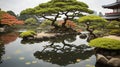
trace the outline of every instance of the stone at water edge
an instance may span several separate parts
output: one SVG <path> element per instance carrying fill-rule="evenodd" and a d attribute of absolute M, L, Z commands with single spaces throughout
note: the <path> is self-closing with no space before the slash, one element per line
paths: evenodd
<path fill-rule="evenodd" d="M 108 65 L 115 66 L 116 67 L 120 67 L 120 57 L 116 58 L 112 58 L 108 61 Z"/>
<path fill-rule="evenodd" d="M 96 58 L 97 62 L 104 63 L 102 64 L 107 64 L 108 60 L 106 57 L 101 54 L 96 54 Z"/>

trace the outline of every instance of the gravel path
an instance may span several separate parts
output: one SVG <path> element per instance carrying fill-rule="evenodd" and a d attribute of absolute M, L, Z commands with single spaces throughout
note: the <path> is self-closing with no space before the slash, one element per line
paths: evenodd
<path fill-rule="evenodd" d="M 109 38 L 113 39 L 120 40 L 120 36 L 110 35 L 108 36 L 103 37 L 105 38 Z"/>

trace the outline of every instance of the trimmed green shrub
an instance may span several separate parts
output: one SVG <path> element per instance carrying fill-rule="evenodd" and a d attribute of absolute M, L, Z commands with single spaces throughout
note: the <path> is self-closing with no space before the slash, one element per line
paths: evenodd
<path fill-rule="evenodd" d="M 111 21 L 106 27 L 109 29 L 120 29 L 120 22 L 118 21 Z"/>
<path fill-rule="evenodd" d="M 33 31 L 25 31 L 27 32 L 23 32 L 20 34 L 20 38 L 21 36 L 23 38 L 33 36 L 37 34 Z"/>
<path fill-rule="evenodd" d="M 99 48 L 112 49 L 120 49 L 120 41 L 118 40 L 107 38 L 96 38 L 98 39 L 91 40 L 89 44 L 90 46 Z"/>
<path fill-rule="evenodd" d="M 37 20 L 34 18 L 29 18 L 25 20 L 25 24 L 28 25 L 33 25 L 37 24 Z"/>
<path fill-rule="evenodd" d="M 114 29 L 116 30 L 111 30 L 109 33 L 109 34 L 114 35 L 119 35 L 120 37 L 120 29 Z"/>
<path fill-rule="evenodd" d="M 40 27 L 44 27 L 51 26 L 51 23 L 53 23 L 49 20 L 44 20 L 40 25 Z"/>

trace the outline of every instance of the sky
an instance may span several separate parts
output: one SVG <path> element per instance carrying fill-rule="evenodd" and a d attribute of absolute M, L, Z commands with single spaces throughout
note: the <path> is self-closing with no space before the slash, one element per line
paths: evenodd
<path fill-rule="evenodd" d="M 27 8 L 32 8 L 40 4 L 40 3 L 44 3 L 48 1 L 51 1 L 49 0 L 0 0 L 0 8 L 5 11 L 11 10 L 17 14 L 19 14 L 21 11 L 26 9 Z M 102 5 L 105 5 L 110 4 L 115 2 L 117 0 L 79 0 L 77 1 L 81 1 L 87 4 L 89 7 L 91 9 L 98 12 L 102 12 L 103 14 L 107 12 L 111 12 L 112 11 L 108 9 L 104 9 L 103 10 Z"/>

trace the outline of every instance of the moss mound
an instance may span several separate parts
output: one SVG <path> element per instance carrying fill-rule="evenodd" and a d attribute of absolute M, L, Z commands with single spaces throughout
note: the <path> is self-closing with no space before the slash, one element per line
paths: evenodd
<path fill-rule="evenodd" d="M 23 38 L 33 36 L 37 34 L 33 31 L 25 31 L 27 32 L 23 32 L 20 34 L 20 38 L 21 36 Z"/>
<path fill-rule="evenodd" d="M 114 50 L 120 49 L 120 41 L 118 40 L 106 38 L 96 38 L 98 39 L 91 40 L 89 44 L 90 46 L 99 48 L 112 49 L 116 49 Z"/>

